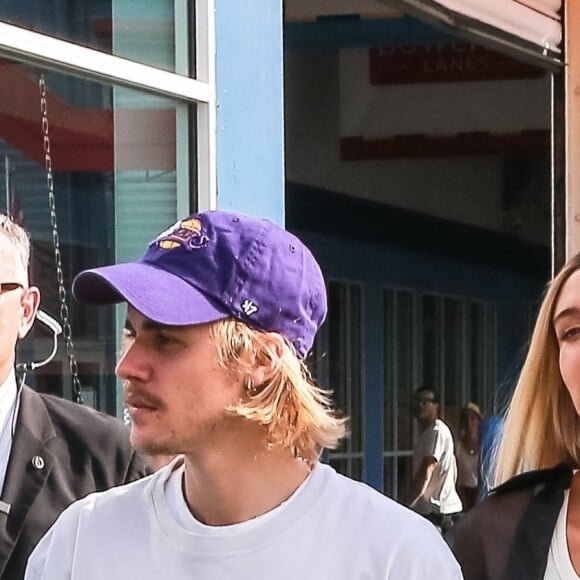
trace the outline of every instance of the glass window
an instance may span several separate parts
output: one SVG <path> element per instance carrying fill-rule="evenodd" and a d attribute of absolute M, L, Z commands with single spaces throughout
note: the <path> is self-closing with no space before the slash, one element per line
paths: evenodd
<path fill-rule="evenodd" d="M 397 295 L 396 310 L 397 328 L 394 336 L 397 337 L 397 364 L 396 383 L 397 399 L 396 404 L 398 421 L 397 426 L 397 441 L 399 449 L 411 449 L 413 428 L 412 414 L 414 383 L 413 377 L 414 373 L 415 361 L 413 345 L 414 341 L 414 306 L 412 293 L 399 291 Z"/>
<path fill-rule="evenodd" d="M 187 3 L 170 0 L 113 0 L 94 2 L 79 0 L 4 0 L 0 5 L 0 20 L 81 45 L 170 71 L 187 74 L 187 70 L 176 70 L 176 61 L 181 62 L 184 55 L 176 54 L 176 49 L 187 53 L 188 24 Z M 184 13 L 176 13 L 176 8 L 183 5 Z"/>
<path fill-rule="evenodd" d="M 442 343 L 440 334 L 441 314 L 440 301 L 436 296 L 424 295 L 422 303 L 422 345 L 423 379 L 419 386 L 424 386 L 433 388 L 440 390 L 441 370 L 441 353 Z"/>
<path fill-rule="evenodd" d="M 385 349 L 385 373 L 387 388 L 385 395 L 384 446 L 385 450 L 402 449 L 411 449 L 413 428 L 412 421 L 412 395 L 414 388 L 415 353 L 414 348 L 414 310 L 413 293 L 405 291 L 387 290 L 384 296 L 385 328 L 386 332 Z M 397 414 L 397 422 L 393 421 L 393 414 Z"/>
<path fill-rule="evenodd" d="M 485 353 L 483 349 L 485 342 L 485 317 L 484 304 L 473 302 L 470 306 L 470 337 L 471 367 L 470 386 L 469 399 L 481 405 L 482 401 L 484 378 L 483 373 Z"/>
<path fill-rule="evenodd" d="M 336 407 L 349 416 L 350 437 L 344 440 L 338 449 L 329 453 L 330 463 L 339 471 L 357 479 L 362 477 L 362 371 L 361 357 L 362 353 L 361 336 L 361 289 L 358 285 L 336 282 L 330 282 L 328 290 L 328 311 L 327 326 L 329 350 L 328 355 L 329 386 L 332 390 Z"/>
<path fill-rule="evenodd" d="M 188 105 L 124 88 L 114 87 L 54 72 L 46 72 L 46 106 L 63 279 L 76 353 L 87 402 L 112 413 L 116 412 L 116 383 L 113 372 L 116 359 L 119 325 L 114 307 L 102 308 L 79 307 L 70 295 L 71 280 L 81 269 L 136 258 L 154 235 L 172 223 L 177 217 L 179 183 L 189 184 Z M 43 148 L 43 135 L 40 115 L 39 70 L 4 60 L 2 88 L 0 94 L 0 210 L 8 211 L 28 229 L 32 238 L 32 280 L 41 287 L 43 308 L 56 318 L 60 318 L 61 306 Z M 38 390 L 71 397 L 71 381 L 64 344 L 60 344 L 54 363 L 37 371 L 33 379 Z M 50 350 L 50 338 L 39 328 L 22 346 L 19 356 L 25 360 L 42 360 Z"/>
<path fill-rule="evenodd" d="M 457 433 L 460 410 L 462 403 L 462 393 L 463 383 L 462 370 L 466 363 L 466 359 L 464 350 L 462 301 L 446 297 L 443 301 L 444 314 L 443 319 L 443 325 L 444 373 L 444 382 L 439 388 L 444 408 L 442 414 L 453 432 Z"/>
<path fill-rule="evenodd" d="M 410 460 L 413 432 L 412 396 L 415 388 L 416 364 L 417 359 L 415 321 L 416 317 L 415 292 L 389 289 L 384 292 L 385 334 L 385 357 L 384 448 L 384 492 L 396 498 L 405 494 L 409 487 L 411 479 Z"/>
<path fill-rule="evenodd" d="M 495 388 L 496 367 L 495 354 L 497 341 L 496 334 L 496 309 L 494 304 L 461 297 L 454 298 L 435 295 L 422 295 L 419 291 L 386 289 L 384 293 L 384 395 L 385 399 L 383 449 L 384 471 L 384 492 L 398 499 L 408 492 L 411 480 L 411 465 L 413 436 L 416 432 L 411 403 L 414 390 L 419 386 L 429 386 L 439 391 L 442 400 L 441 415 L 456 433 L 461 405 L 471 399 L 484 407 Z"/>
<path fill-rule="evenodd" d="M 493 347 L 496 342 L 496 317 L 494 305 L 480 302 L 472 302 L 469 307 L 470 311 L 470 317 L 469 321 L 470 331 L 469 335 L 471 359 L 470 370 L 470 381 L 468 387 L 467 397 L 478 404 L 485 411 L 491 403 L 489 399 L 489 393 L 496 392 L 494 387 L 495 377 L 495 351 Z"/>

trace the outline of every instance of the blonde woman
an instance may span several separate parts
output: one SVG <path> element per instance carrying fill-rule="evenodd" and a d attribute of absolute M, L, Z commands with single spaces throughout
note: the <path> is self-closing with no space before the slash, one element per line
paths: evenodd
<path fill-rule="evenodd" d="M 461 565 L 466 580 L 509 579 L 543 580 L 574 579 L 580 578 L 580 474 L 575 474 L 580 464 L 580 256 L 576 255 L 564 267 L 548 287 L 540 309 L 527 356 L 510 404 L 497 457 L 496 482 L 498 486 L 491 496 L 474 508 L 455 529 L 452 545 Z"/>
<path fill-rule="evenodd" d="M 322 450 L 336 447 L 345 435 L 345 420 L 332 409 L 329 395 L 314 384 L 304 362 L 326 313 L 326 290 L 320 269 L 311 253 L 297 238 L 268 221 L 223 211 L 205 212 L 182 219 L 151 242 L 142 260 L 82 272 L 72 287 L 77 298 L 86 303 L 127 302 L 126 346 L 116 372 L 125 382 L 125 397 L 131 418 L 131 440 L 136 447 L 150 455 L 182 455 L 141 484 L 117 489 L 109 494 L 95 494 L 74 505 L 39 543 L 28 564 L 26 579 L 113 580 L 136 578 L 143 580 L 200 578 L 216 580 L 298 579 L 369 580 L 460 580 L 460 570 L 448 548 L 430 523 L 365 485 L 342 476 L 319 461 Z"/>

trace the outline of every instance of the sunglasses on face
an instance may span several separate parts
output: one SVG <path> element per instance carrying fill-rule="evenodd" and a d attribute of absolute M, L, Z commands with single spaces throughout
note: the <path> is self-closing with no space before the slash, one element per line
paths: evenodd
<path fill-rule="evenodd" d="M 416 398 L 415 401 L 415 405 L 419 406 L 420 405 L 426 405 L 429 403 L 435 403 L 435 399 L 431 398 Z"/>
<path fill-rule="evenodd" d="M 23 284 L 12 282 L 0 282 L 0 294 L 7 292 L 9 292 L 20 288 L 24 288 Z"/>

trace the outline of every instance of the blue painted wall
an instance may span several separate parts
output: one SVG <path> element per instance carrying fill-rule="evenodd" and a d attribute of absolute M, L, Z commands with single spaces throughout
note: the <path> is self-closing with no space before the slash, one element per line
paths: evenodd
<path fill-rule="evenodd" d="M 284 224 L 284 164 L 283 97 L 282 18 L 282 0 L 255 0 L 251 4 L 226 0 L 216 0 L 217 88 L 217 179 L 218 193 L 217 204 L 220 209 L 232 209 L 246 213 L 267 217 L 280 224 Z"/>

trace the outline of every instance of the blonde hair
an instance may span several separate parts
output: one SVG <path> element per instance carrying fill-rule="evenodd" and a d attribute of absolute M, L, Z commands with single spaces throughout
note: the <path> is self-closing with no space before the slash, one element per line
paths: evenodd
<path fill-rule="evenodd" d="M 0 213 L 0 233 L 11 246 L 16 253 L 16 257 L 21 267 L 24 278 L 23 282 L 28 283 L 28 270 L 30 258 L 30 239 L 28 234 L 25 229 L 13 221 L 11 217 L 5 214 Z"/>
<path fill-rule="evenodd" d="M 580 467 L 580 422 L 571 398 L 561 376 L 559 365 L 559 346 L 553 323 L 554 308 L 563 286 L 572 274 L 580 268 L 580 253 L 568 261 L 546 289 L 529 346 L 529 350 L 508 408 L 500 444 L 497 453 L 497 464 L 494 483 L 499 484 L 519 473 L 536 469 L 552 467 L 560 463 L 565 463 L 572 467 Z"/>
<path fill-rule="evenodd" d="M 229 410 L 238 416 L 265 426 L 267 433 L 268 446 L 279 446 L 292 450 L 295 456 L 311 462 L 319 458 L 323 450 L 336 448 L 346 433 L 346 418 L 340 416 L 332 408 L 329 391 L 322 390 L 315 383 L 306 365 L 297 355 L 293 346 L 279 335 L 260 331 L 234 319 L 224 319 L 213 324 L 210 331 L 217 344 L 218 364 L 229 371 L 246 375 L 252 370 L 254 361 L 268 361 L 272 370 L 271 377 L 262 385 L 247 384 L 247 395 Z"/>

